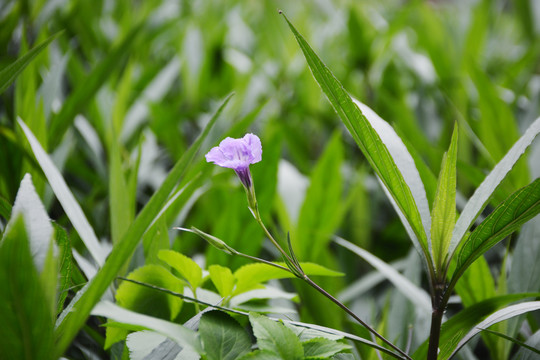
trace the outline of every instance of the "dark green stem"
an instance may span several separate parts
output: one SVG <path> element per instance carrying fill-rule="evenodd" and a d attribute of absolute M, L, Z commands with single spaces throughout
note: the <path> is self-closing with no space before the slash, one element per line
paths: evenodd
<path fill-rule="evenodd" d="M 432 296 L 432 315 L 428 349 L 427 360 L 437 360 L 439 346 L 442 321 L 448 300 L 447 293 L 449 289 L 445 289 L 445 282 L 434 284 L 433 289 L 434 294 Z"/>

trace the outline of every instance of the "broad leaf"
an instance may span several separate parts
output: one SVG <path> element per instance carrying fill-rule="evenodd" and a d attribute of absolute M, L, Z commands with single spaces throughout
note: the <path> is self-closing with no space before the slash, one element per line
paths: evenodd
<path fill-rule="evenodd" d="M 284 360 L 284 358 L 275 353 L 271 351 L 265 350 L 257 350 L 253 352 L 252 352 L 241 357 L 239 360 Z"/>
<path fill-rule="evenodd" d="M 254 313 L 250 313 L 250 321 L 253 328 L 253 332 L 256 338 L 259 349 L 273 352 L 280 355 L 282 359 L 298 360 L 303 358 L 304 353 L 302 345 L 299 340 L 291 330 L 280 323 L 269 319 L 267 317 Z"/>
<path fill-rule="evenodd" d="M 241 325 L 229 315 L 220 311 L 210 311 L 203 314 L 200 320 L 199 327 L 199 332 L 204 349 L 208 360 L 234 360 L 250 351 L 251 347 L 251 340 L 247 332 L 243 329 Z"/>
<path fill-rule="evenodd" d="M 315 338 L 302 343 L 304 349 L 304 353 L 305 359 L 315 359 L 326 358 L 334 355 L 345 350 L 351 349 L 350 345 L 335 341 L 323 338 Z"/>
<path fill-rule="evenodd" d="M 457 266 L 452 279 L 451 283 L 455 284 L 466 269 L 480 256 L 500 241 L 510 234 L 515 231 L 524 223 L 540 213 L 540 178 L 527 186 L 517 191 L 495 209 L 471 234 L 462 245 L 457 256 Z"/>
<path fill-rule="evenodd" d="M 189 283 L 191 288 L 195 289 L 200 286 L 202 279 L 202 270 L 197 263 L 190 258 L 178 252 L 171 250 L 161 250 L 158 254 L 158 258 L 166 263 L 181 274 L 182 277 Z"/>
<path fill-rule="evenodd" d="M 442 273 L 445 262 L 452 235 L 452 231 L 455 224 L 456 214 L 456 163 L 457 157 L 458 127 L 456 123 L 448 152 L 444 154 L 438 181 L 437 191 L 433 207 L 433 213 L 431 231 L 431 237 L 433 256 L 437 272 Z"/>
<path fill-rule="evenodd" d="M 126 233 L 112 251 L 103 267 L 92 280 L 82 296 L 74 298 L 68 306 L 77 308 L 76 312 L 66 313 L 56 329 L 57 343 L 56 353 L 57 357 L 62 355 L 85 322 L 92 309 L 98 302 L 121 268 L 130 257 L 145 232 L 159 214 L 161 210 L 166 203 L 170 194 L 184 174 L 199 148 L 213 126 L 232 95 L 228 96 L 223 102 L 197 139 L 176 163 L 161 185 L 138 215 Z"/>
<path fill-rule="evenodd" d="M 374 127 L 363 114 L 359 107 L 313 50 L 286 17 L 285 18 L 298 43 L 316 80 L 372 167 L 395 203 L 403 215 L 407 225 L 411 228 L 415 236 L 412 240 L 418 251 L 423 254 L 430 267 L 432 265 L 425 226 L 429 226 L 431 221 L 423 221 L 410 188 L 405 180 L 389 150 Z M 410 162 L 409 166 L 414 167 L 414 162 L 409 154 Z"/>
<path fill-rule="evenodd" d="M 0 72 L 0 94 L 4 92 L 27 65 L 42 51 L 55 39 L 62 33 L 58 32 L 47 39 L 32 49 L 12 63 L 3 68 Z"/>
<path fill-rule="evenodd" d="M 454 229 L 448 252 L 451 259 L 457 247 L 467 232 L 478 216 L 484 209 L 493 193 L 502 180 L 503 180 L 540 131 L 540 118 L 537 118 L 529 127 L 524 134 L 512 147 L 484 180 L 474 193 L 467 203 L 457 221 Z"/>
<path fill-rule="evenodd" d="M 225 298 L 231 295 L 235 283 L 235 279 L 230 269 L 219 265 L 211 265 L 208 269 L 210 274 L 210 278 L 221 296 Z"/>
<path fill-rule="evenodd" d="M 294 278 L 295 276 L 291 272 L 261 263 L 252 263 L 244 266 L 238 269 L 234 274 L 237 282 L 233 294 L 236 295 L 241 293 L 258 287 L 260 284 L 273 279 Z M 300 263 L 301 267 L 307 275 L 338 276 L 342 276 L 343 274 L 326 268 L 317 264 L 311 263 Z M 283 266 L 283 263 L 277 263 Z"/>

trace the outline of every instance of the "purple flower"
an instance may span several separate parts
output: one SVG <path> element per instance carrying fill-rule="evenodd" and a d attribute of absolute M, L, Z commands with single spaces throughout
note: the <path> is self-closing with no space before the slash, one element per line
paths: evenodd
<path fill-rule="evenodd" d="M 218 146 L 211 149 L 206 155 L 207 162 L 212 162 L 219 166 L 233 169 L 236 172 L 246 189 L 251 189 L 252 183 L 249 165 L 261 161 L 262 157 L 262 148 L 260 139 L 255 134 L 246 134 L 242 139 L 235 139 L 228 137 L 222 141 Z"/>

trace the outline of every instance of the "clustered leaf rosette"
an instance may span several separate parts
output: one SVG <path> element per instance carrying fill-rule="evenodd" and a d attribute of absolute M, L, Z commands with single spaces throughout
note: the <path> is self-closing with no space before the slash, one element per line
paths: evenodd
<path fill-rule="evenodd" d="M 228 137 L 221 141 L 219 146 L 213 148 L 205 155 L 207 162 L 212 162 L 219 166 L 233 169 L 236 173 L 246 190 L 248 197 L 251 210 L 255 209 L 256 203 L 252 178 L 249 166 L 262 160 L 262 147 L 260 139 L 255 134 L 248 133 L 243 138 L 237 139 Z"/>

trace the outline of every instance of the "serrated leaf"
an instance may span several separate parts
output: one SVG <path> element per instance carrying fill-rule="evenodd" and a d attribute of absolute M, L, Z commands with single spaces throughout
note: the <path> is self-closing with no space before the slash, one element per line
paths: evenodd
<path fill-rule="evenodd" d="M 208 360 L 234 360 L 250 351 L 251 347 L 251 341 L 249 336 L 239 323 L 226 313 L 219 311 L 210 311 L 203 314 L 200 320 L 199 327 L 199 331 L 205 352 Z"/>
<path fill-rule="evenodd" d="M 436 269 L 438 273 L 443 272 L 447 254 L 451 239 L 456 217 L 456 167 L 457 157 L 458 127 L 456 123 L 448 152 L 444 154 L 438 181 L 437 190 L 433 207 L 432 215 L 431 238 L 433 257 Z"/>
<path fill-rule="evenodd" d="M 210 274 L 210 278 L 221 296 L 225 298 L 231 295 L 235 282 L 235 278 L 229 268 L 218 265 L 211 265 L 208 269 Z"/>
<path fill-rule="evenodd" d="M 26 66 L 42 51 L 55 39 L 62 33 L 58 32 L 47 39 L 10 64 L 3 68 L 0 72 L 0 94 L 4 92 Z"/>
<path fill-rule="evenodd" d="M 272 279 L 294 278 L 295 275 L 287 271 L 261 263 L 254 263 L 240 267 L 234 274 L 236 281 L 236 286 L 232 295 L 236 295 L 241 293 L 258 287 L 258 285 Z M 342 276 L 343 274 L 326 268 L 320 265 L 312 263 L 300 263 L 301 267 L 307 275 L 338 276 Z M 286 265 L 283 263 L 276 263 L 284 266 Z"/>
<path fill-rule="evenodd" d="M 457 247 L 467 232 L 478 216 L 484 209 L 496 188 L 505 177 L 532 142 L 540 131 L 540 117 L 534 121 L 520 138 L 499 162 L 476 190 L 465 206 L 456 223 L 448 251 L 450 258 L 452 257 Z"/>
<path fill-rule="evenodd" d="M 46 299 L 30 250 L 29 240 L 26 233 L 23 216 L 19 215 L 12 219 L 12 224 L 9 230 L 5 232 L 0 244 L 0 297 L 0 317 L 2 321 L 0 328 L 0 354 L 7 355 L 12 359 L 53 359 L 52 352 L 54 341 L 53 332 L 54 318 L 50 311 L 51 306 Z"/>
<path fill-rule="evenodd" d="M 459 278 L 467 268 L 471 264 L 480 256 L 500 241 L 510 234 L 515 231 L 524 223 L 540 213 L 540 178 L 527 186 L 517 191 L 508 198 L 493 211 L 471 234 L 464 242 L 457 255 L 457 265 L 451 283 L 456 283 Z"/>
<path fill-rule="evenodd" d="M 402 214 L 405 221 L 405 225 L 410 227 L 414 235 L 413 242 L 418 251 L 423 254 L 430 267 L 432 264 L 425 227 L 429 227 L 431 221 L 423 221 L 410 188 L 395 162 L 387 147 L 373 126 L 343 87 L 285 16 L 286 20 L 298 43 L 316 80 L 372 167 Z M 414 162 L 409 154 L 410 168 L 415 168 Z M 419 177 L 417 170 L 415 174 Z"/>
<path fill-rule="evenodd" d="M 57 340 L 55 355 L 61 357 L 87 319 L 92 310 L 124 264 L 130 257 L 145 232 L 159 214 L 179 180 L 183 177 L 186 170 L 204 140 L 213 126 L 232 95 L 229 95 L 223 102 L 195 141 L 176 163 L 161 185 L 138 215 L 122 239 L 112 250 L 103 268 L 99 271 L 80 297 L 76 296 L 68 306 L 70 308 L 77 307 L 77 312 L 65 312 L 59 319 L 56 330 Z"/>
<path fill-rule="evenodd" d="M 334 355 L 338 353 L 352 348 L 350 345 L 335 341 L 330 340 L 325 338 L 314 338 L 302 343 L 304 350 L 304 359 L 317 359 L 326 358 Z"/>
<path fill-rule="evenodd" d="M 171 250 L 160 250 L 158 254 L 158 258 L 166 263 L 181 274 L 181 275 L 190 285 L 193 290 L 200 286 L 202 279 L 202 270 L 197 263 L 190 258 L 178 252 Z"/>
<path fill-rule="evenodd" d="M 290 359 L 288 360 L 303 359 L 304 354 L 302 345 L 299 340 L 291 330 L 280 323 L 271 320 L 264 316 L 254 313 L 250 313 L 249 318 L 253 328 L 253 332 L 256 338 L 259 349 L 273 352 L 280 355 L 282 359 Z"/>

